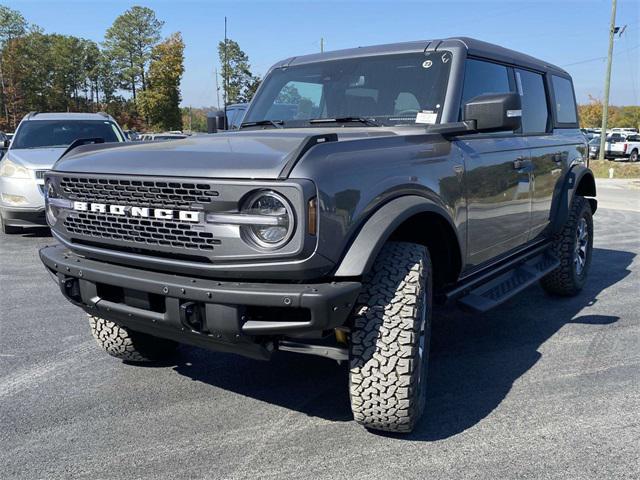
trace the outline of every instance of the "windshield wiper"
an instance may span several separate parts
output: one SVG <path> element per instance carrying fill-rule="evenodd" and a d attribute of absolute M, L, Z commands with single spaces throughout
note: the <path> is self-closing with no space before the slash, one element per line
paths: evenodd
<path fill-rule="evenodd" d="M 348 117 L 328 118 L 318 118 L 307 121 L 312 124 L 323 123 L 361 123 L 367 126 L 381 126 L 375 119 L 362 117 L 346 116 Z"/>
<path fill-rule="evenodd" d="M 261 121 L 245 122 L 241 123 L 240 127 L 238 128 L 257 126 L 266 126 L 270 125 L 276 128 L 283 128 L 283 126 L 285 122 L 282 120 L 259 120 Z"/>

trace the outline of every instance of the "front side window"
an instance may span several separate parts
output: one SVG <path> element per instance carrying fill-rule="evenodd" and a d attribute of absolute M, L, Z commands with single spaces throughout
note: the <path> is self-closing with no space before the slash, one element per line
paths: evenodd
<path fill-rule="evenodd" d="M 569 79 L 553 75 L 552 79 L 555 101 L 555 110 L 556 118 L 558 123 L 568 123 L 573 124 L 577 123 L 575 98 L 572 84 Z"/>
<path fill-rule="evenodd" d="M 547 131 L 548 119 L 549 118 L 543 75 L 525 70 L 515 69 L 517 91 L 521 97 L 522 113 L 522 133 L 543 133 Z"/>
<path fill-rule="evenodd" d="M 112 121 L 88 120 L 35 120 L 23 122 L 19 127 L 11 146 L 12 149 L 38 148 L 63 148 L 68 146 L 77 139 L 102 138 L 106 142 L 120 142 L 125 141 L 117 127 Z"/>
<path fill-rule="evenodd" d="M 434 124 L 440 120 L 452 57 L 450 52 L 443 51 L 427 55 L 419 53 L 388 55 L 343 59 L 278 68 L 268 75 L 245 117 L 243 122 L 278 121 L 285 127 L 324 126 L 321 122 L 308 123 L 313 120 L 338 119 L 348 117 L 365 118 L 379 125 L 392 125 L 415 124 L 418 114 L 425 111 Z"/>
<path fill-rule="evenodd" d="M 508 70 L 506 66 L 480 60 L 472 59 L 468 59 L 465 66 L 465 70 L 463 87 L 462 108 L 464 110 L 464 104 L 476 97 L 481 95 L 490 94 L 508 93 L 513 91 L 510 85 Z"/>

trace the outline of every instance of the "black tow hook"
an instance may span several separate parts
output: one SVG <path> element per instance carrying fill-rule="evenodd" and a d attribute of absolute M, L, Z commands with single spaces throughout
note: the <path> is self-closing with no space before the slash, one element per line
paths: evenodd
<path fill-rule="evenodd" d="M 63 276 L 65 277 L 60 278 L 60 287 L 64 295 L 73 302 L 80 303 L 81 299 L 80 287 L 78 279 L 71 277 Z"/>
<path fill-rule="evenodd" d="M 180 305 L 180 319 L 182 324 L 189 329 L 202 333 L 205 326 L 205 318 L 203 305 L 196 302 L 189 301 Z"/>

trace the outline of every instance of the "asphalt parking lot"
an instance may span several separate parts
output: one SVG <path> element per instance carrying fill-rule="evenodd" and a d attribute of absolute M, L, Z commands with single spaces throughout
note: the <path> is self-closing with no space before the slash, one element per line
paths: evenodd
<path fill-rule="evenodd" d="M 569 299 L 549 298 L 537 284 L 492 312 L 475 316 L 450 307 L 438 309 L 434 325 L 428 413 L 414 433 L 402 438 L 368 433 L 351 421 L 346 386 L 346 369 L 328 360 L 281 353 L 270 364 L 184 346 L 173 363 L 144 367 L 126 365 L 98 350 L 90 334 L 86 316 L 63 299 L 36 257 L 38 247 L 54 242 L 45 230 L 0 239 L 0 479 L 106 478 L 110 479 L 155 478 L 491 478 L 640 478 L 640 188 L 602 183 L 602 207 L 595 216 L 595 247 L 590 280 L 580 296 Z"/>

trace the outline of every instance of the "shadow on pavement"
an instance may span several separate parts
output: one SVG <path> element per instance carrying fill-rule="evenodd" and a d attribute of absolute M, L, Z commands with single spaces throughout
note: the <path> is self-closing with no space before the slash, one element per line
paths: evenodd
<path fill-rule="evenodd" d="M 626 277 L 635 254 L 630 252 L 594 248 L 590 278 L 581 294 L 572 298 L 556 298 L 548 296 L 539 286 L 531 287 L 497 309 L 484 314 L 465 313 L 454 307 L 435 308 L 434 316 L 426 415 L 412 434 L 398 438 L 429 441 L 447 438 L 472 427 L 493 411 L 507 395 L 514 382 L 534 365 L 541 357 L 538 348 L 566 324 L 579 324 L 596 327 L 616 322 L 619 317 L 603 315 L 576 315 L 584 308 L 596 303 L 598 294 Z M 351 417 L 348 395 L 347 368 L 325 359 L 285 353 L 277 353 L 271 362 L 264 362 L 182 346 L 184 354 L 174 367 L 177 372 L 198 381 L 310 415 L 334 421 L 350 421 Z"/>
<path fill-rule="evenodd" d="M 37 238 L 52 237 L 51 230 L 47 227 L 32 227 L 24 229 L 22 233 L 18 234 L 25 238 Z"/>

